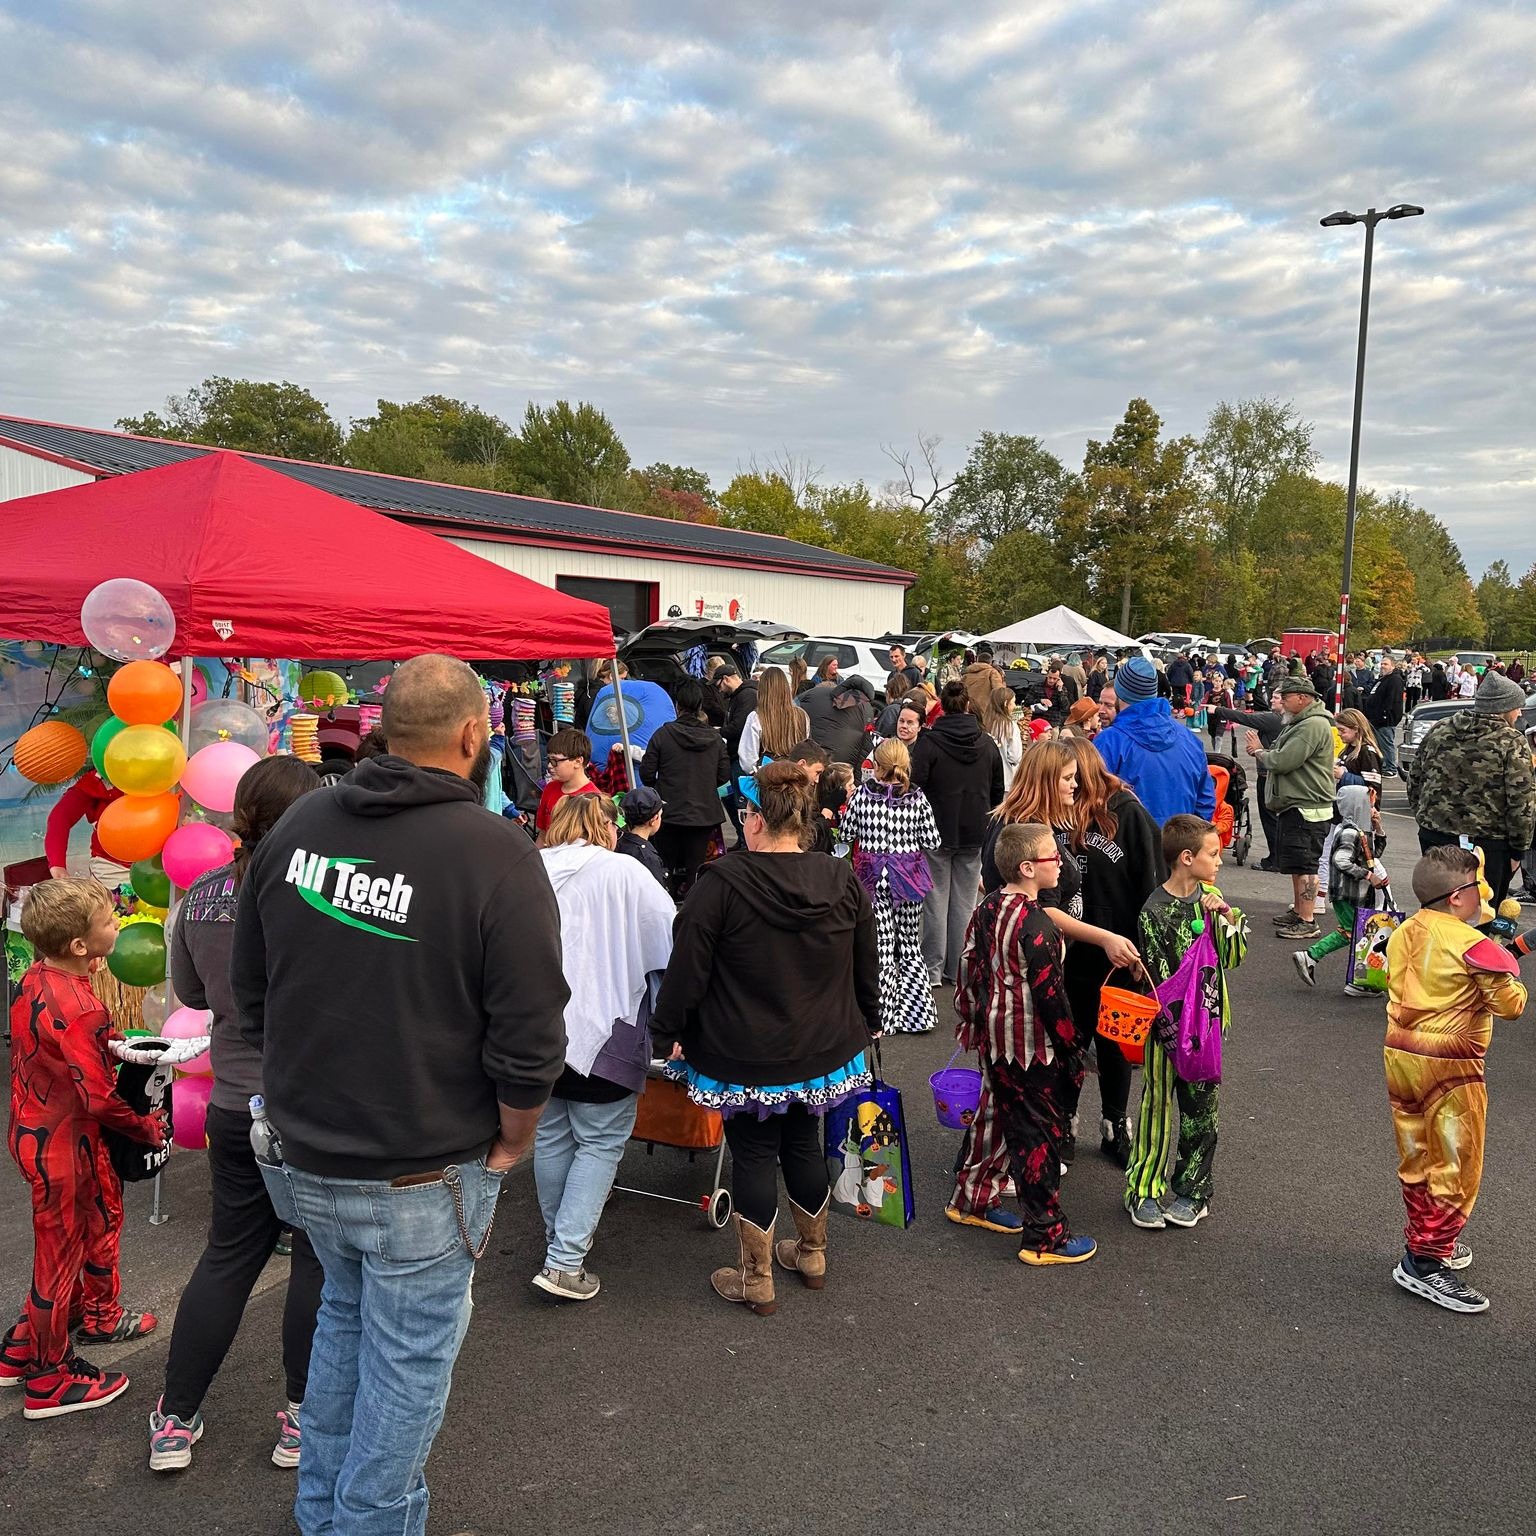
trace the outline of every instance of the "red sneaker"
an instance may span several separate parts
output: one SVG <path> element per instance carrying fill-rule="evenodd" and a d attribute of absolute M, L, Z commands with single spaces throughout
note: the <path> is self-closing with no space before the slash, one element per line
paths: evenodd
<path fill-rule="evenodd" d="M 151 1312 L 140 1313 L 125 1311 L 120 1314 L 117 1324 L 111 1330 L 94 1330 L 86 1326 L 79 1327 L 74 1334 L 79 1345 L 105 1345 L 127 1341 L 147 1335 L 157 1327 L 157 1317 Z"/>
<path fill-rule="evenodd" d="M 25 1340 L 23 1324 L 18 1322 L 4 1336 L 0 1344 L 0 1390 L 21 1386 L 30 1369 L 30 1344 Z"/>
<path fill-rule="evenodd" d="M 102 1371 L 77 1355 L 70 1355 L 60 1366 L 30 1375 L 25 1382 L 24 1417 L 31 1419 L 49 1418 L 100 1407 L 122 1395 L 129 1385 L 129 1378 L 120 1371 Z"/>

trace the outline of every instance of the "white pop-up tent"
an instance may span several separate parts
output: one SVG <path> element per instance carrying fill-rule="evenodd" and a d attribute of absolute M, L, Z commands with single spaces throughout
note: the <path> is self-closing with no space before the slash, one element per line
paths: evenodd
<path fill-rule="evenodd" d="M 1078 649 L 1086 647 L 1101 648 L 1112 651 L 1137 645 L 1134 639 L 1085 617 L 1064 605 L 1059 605 L 1046 611 L 991 632 L 981 637 L 994 644 L 1015 647 Z"/>

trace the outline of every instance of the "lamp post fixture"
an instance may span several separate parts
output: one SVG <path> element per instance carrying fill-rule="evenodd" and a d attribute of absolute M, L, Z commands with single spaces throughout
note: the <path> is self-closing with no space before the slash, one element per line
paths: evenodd
<path fill-rule="evenodd" d="M 1335 682 L 1335 710 L 1342 708 L 1347 647 L 1357 506 L 1358 469 L 1369 303 L 1375 226 L 1384 219 L 1393 220 L 1422 215 L 1424 208 L 1401 202 L 1381 212 L 1371 207 L 1364 215 L 1341 210 L 1322 218 L 1319 225 L 1326 228 L 1362 224 L 1366 227 L 1360 319 L 1355 384 L 1340 606 L 1339 635 Z"/>

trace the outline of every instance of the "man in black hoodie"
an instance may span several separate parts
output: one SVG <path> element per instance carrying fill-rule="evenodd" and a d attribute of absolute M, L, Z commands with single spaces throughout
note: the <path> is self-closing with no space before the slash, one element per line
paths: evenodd
<path fill-rule="evenodd" d="M 530 1146 L 540 1112 L 564 1064 L 564 983 L 556 901 L 537 852 L 519 827 L 483 809 L 480 792 L 490 761 L 487 701 L 471 669 L 453 658 L 427 654 L 400 665 L 386 694 L 382 724 L 391 751 L 359 765 L 343 782 L 300 799 L 260 843 L 240 892 L 230 978 L 242 1035 L 260 1053 L 267 1112 L 281 1139 L 281 1165 L 263 1170 L 278 1212 L 306 1231 L 326 1273 L 325 1295 L 312 1351 L 295 1513 L 300 1531 L 422 1530 L 426 1517 L 425 1460 L 446 1405 L 451 1370 L 468 1323 L 473 1265 L 487 1242 L 502 1177 Z"/>
<path fill-rule="evenodd" d="M 997 745 L 970 711 L 969 697 L 964 683 L 949 683 L 941 694 L 941 717 L 916 741 L 911 754 L 913 785 L 927 793 L 940 834 L 940 849 L 926 853 L 933 884 L 925 900 L 923 949 L 932 985 L 953 981 L 964 944 L 966 929 L 980 889 L 981 851 L 990 814 L 1004 796 L 1003 765 Z"/>

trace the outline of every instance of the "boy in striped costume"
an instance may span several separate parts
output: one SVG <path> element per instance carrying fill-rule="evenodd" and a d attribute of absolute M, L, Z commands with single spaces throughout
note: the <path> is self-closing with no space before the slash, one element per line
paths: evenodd
<path fill-rule="evenodd" d="M 1219 1083 L 1181 1081 L 1154 1028 L 1145 1045 L 1143 1098 L 1128 1169 L 1125 1201 L 1132 1223 L 1141 1228 L 1192 1227 L 1208 1215 L 1217 1132 Z M 1181 813 L 1167 820 L 1162 831 L 1163 856 L 1171 872 L 1169 879 L 1150 894 L 1139 917 L 1139 948 L 1153 985 L 1164 983 L 1176 972 L 1184 955 L 1206 924 L 1211 922 L 1220 968 L 1218 979 L 1223 1037 L 1231 1023 L 1231 1008 L 1225 972 L 1239 963 L 1246 951 L 1247 921 L 1237 909 L 1229 908 L 1214 883 L 1221 864 L 1221 838 L 1212 821 Z M 1168 1164 L 1176 1149 L 1170 1203 L 1162 1204 L 1170 1186 Z"/>

